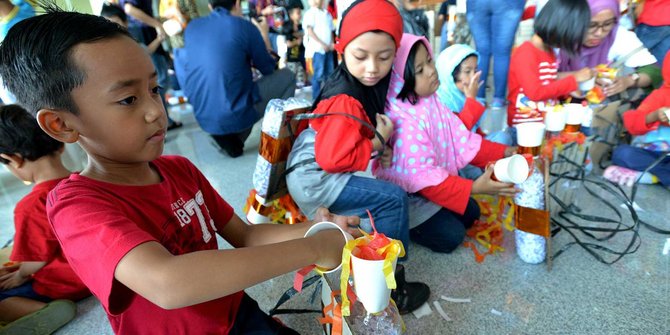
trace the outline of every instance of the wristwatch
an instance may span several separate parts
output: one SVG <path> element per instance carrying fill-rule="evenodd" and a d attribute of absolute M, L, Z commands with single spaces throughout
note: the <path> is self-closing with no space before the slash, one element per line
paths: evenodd
<path fill-rule="evenodd" d="M 637 73 L 635 72 L 629 75 L 632 80 L 633 78 L 634 83 L 633 85 L 634 87 L 638 87 L 638 82 L 640 78 L 640 75 Z"/>

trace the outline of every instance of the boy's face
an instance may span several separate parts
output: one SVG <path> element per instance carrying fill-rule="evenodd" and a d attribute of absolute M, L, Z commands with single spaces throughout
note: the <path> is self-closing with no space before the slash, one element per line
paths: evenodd
<path fill-rule="evenodd" d="M 301 19 L 301 9 L 299 8 L 292 8 L 289 15 L 291 20 L 295 23 L 299 23 Z"/>
<path fill-rule="evenodd" d="M 148 55 L 136 42 L 127 37 L 117 37 L 90 43 L 79 44 L 73 48 L 72 56 L 75 63 L 85 74 L 84 83 L 71 92 L 73 100 L 79 110 L 79 114 L 64 113 L 62 116 L 67 126 L 78 132 L 78 142 L 94 162 L 110 164 L 123 164 L 148 162 L 160 156 L 163 150 L 167 119 L 160 95 L 155 69 Z"/>

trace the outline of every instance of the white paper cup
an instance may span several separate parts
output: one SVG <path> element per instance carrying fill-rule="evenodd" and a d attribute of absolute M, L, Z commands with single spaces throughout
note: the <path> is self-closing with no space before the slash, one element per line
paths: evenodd
<path fill-rule="evenodd" d="M 586 107 L 580 104 L 572 103 L 564 105 L 564 109 L 566 112 L 566 124 L 571 125 L 581 125 L 585 115 L 586 111 Z"/>
<path fill-rule="evenodd" d="M 592 125 L 594 110 L 589 107 L 585 107 L 581 125 L 583 127 L 591 127 L 591 123 Z"/>
<path fill-rule="evenodd" d="M 519 184 L 524 182 L 528 177 L 530 170 L 527 160 L 521 155 L 516 154 L 509 157 L 501 159 L 495 162 L 494 167 L 494 178 L 501 182 Z"/>
<path fill-rule="evenodd" d="M 526 123 L 522 123 L 515 126 L 517 130 L 517 141 L 518 145 L 523 147 L 532 148 L 541 146 L 544 136 L 544 132 L 546 127 L 544 123 L 536 122 L 530 122 Z"/>
<path fill-rule="evenodd" d="M 383 266 L 384 260 L 367 260 L 359 258 L 352 254 L 351 256 L 353 277 L 355 292 L 358 299 L 363 305 L 368 313 L 377 313 L 382 311 L 389 305 L 391 289 L 388 288 L 383 270 Z M 397 262 L 397 256 L 393 263 L 393 270 L 395 271 Z"/>
<path fill-rule="evenodd" d="M 596 78 L 595 76 L 590 79 L 586 81 L 582 82 L 579 83 L 579 87 L 580 91 L 585 92 L 587 92 L 591 90 L 595 85 Z"/>
<path fill-rule="evenodd" d="M 325 221 L 314 224 L 312 227 L 310 227 L 303 237 L 309 237 L 314 235 L 318 232 L 325 230 L 335 229 L 339 230 L 342 234 L 344 239 L 345 239 L 345 243 L 353 239 L 351 235 L 343 230 L 336 224 L 332 222 Z M 341 266 L 341 262 L 336 268 L 332 269 L 325 269 L 318 266 L 315 269 L 317 272 L 322 274 L 334 272 L 340 269 L 342 265 Z"/>
<path fill-rule="evenodd" d="M 183 28 L 179 21 L 178 21 L 174 19 L 169 19 L 163 23 L 163 28 L 168 36 L 174 36 L 182 32 Z"/>
<path fill-rule="evenodd" d="M 561 131 L 564 129 L 566 122 L 566 111 L 562 108 L 556 108 L 545 113 L 545 123 L 547 131 L 556 132 Z"/>

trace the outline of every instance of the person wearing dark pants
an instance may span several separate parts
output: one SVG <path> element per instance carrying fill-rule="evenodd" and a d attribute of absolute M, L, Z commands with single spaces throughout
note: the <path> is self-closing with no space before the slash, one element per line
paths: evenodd
<path fill-rule="evenodd" d="M 649 170 L 649 173 L 657 178 L 660 183 L 665 186 L 670 186 L 670 158 L 666 152 L 661 152 L 653 151 L 627 145 L 620 145 L 614 149 L 612 160 L 613 165 L 626 168 L 634 171 L 638 171 L 638 173 L 635 177 L 639 177 L 639 172 L 645 171 L 648 168 L 658 159 L 663 155 L 667 156 L 662 160 L 653 168 Z"/>
<path fill-rule="evenodd" d="M 438 212 L 425 222 L 409 231 L 411 240 L 436 252 L 449 253 L 456 249 L 463 241 L 465 236 L 466 230 L 469 229 L 480 216 L 480 209 L 476 201 L 470 197 L 465 211 L 462 215 L 445 208 L 440 209 Z"/>

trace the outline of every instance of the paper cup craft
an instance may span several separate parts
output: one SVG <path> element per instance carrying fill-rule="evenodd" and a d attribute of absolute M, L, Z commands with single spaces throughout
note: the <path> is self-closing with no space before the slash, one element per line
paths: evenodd
<path fill-rule="evenodd" d="M 163 28 L 168 36 L 174 36 L 182 32 L 183 28 L 180 22 L 174 19 L 169 19 L 163 23 Z"/>
<path fill-rule="evenodd" d="M 564 108 L 561 106 L 555 106 L 554 108 L 547 111 L 545 115 L 545 120 L 546 130 L 552 132 L 558 132 L 562 131 L 565 127 L 566 121 L 566 114 Z"/>
<path fill-rule="evenodd" d="M 501 159 L 495 162 L 493 175 L 494 179 L 501 182 L 519 184 L 524 182 L 529 176 L 530 169 L 527 159 L 521 155 L 516 154 L 509 157 Z"/>
<path fill-rule="evenodd" d="M 563 106 L 566 112 L 566 121 L 565 132 L 570 133 L 574 133 L 579 132 L 583 120 L 586 113 L 586 107 L 580 104 L 570 103 Z"/>
<path fill-rule="evenodd" d="M 591 90 L 595 85 L 596 78 L 595 76 L 590 79 L 579 83 L 579 87 L 580 91 L 585 92 L 587 92 Z"/>
<path fill-rule="evenodd" d="M 353 237 L 336 224 L 332 222 L 324 221 L 315 224 L 307 230 L 304 237 L 308 237 L 312 236 L 321 231 L 335 229 L 339 230 L 342 234 L 346 242 L 353 240 Z M 342 267 L 342 263 L 335 268 L 331 269 L 325 269 L 318 266 L 315 267 L 315 271 L 320 274 L 325 274 L 334 272 L 338 270 Z"/>
<path fill-rule="evenodd" d="M 544 138 L 545 124 L 538 122 L 529 122 L 527 123 L 522 123 L 515 126 L 517 130 L 517 142 L 519 146 L 530 148 L 540 147 Z"/>
<path fill-rule="evenodd" d="M 343 265 L 341 277 L 341 292 L 347 292 L 350 269 L 353 274 L 354 290 L 357 298 L 363 305 L 368 313 L 378 313 L 382 311 L 389 305 L 391 290 L 396 288 L 394 273 L 398 258 L 405 255 L 404 247 L 401 242 L 387 237 L 382 233 L 377 232 L 371 217 L 371 222 L 374 231 L 371 235 L 364 232 L 362 237 L 347 242 L 343 252 Z M 346 294 L 342 294 L 342 315 L 346 316 L 350 314 L 350 303 Z"/>

